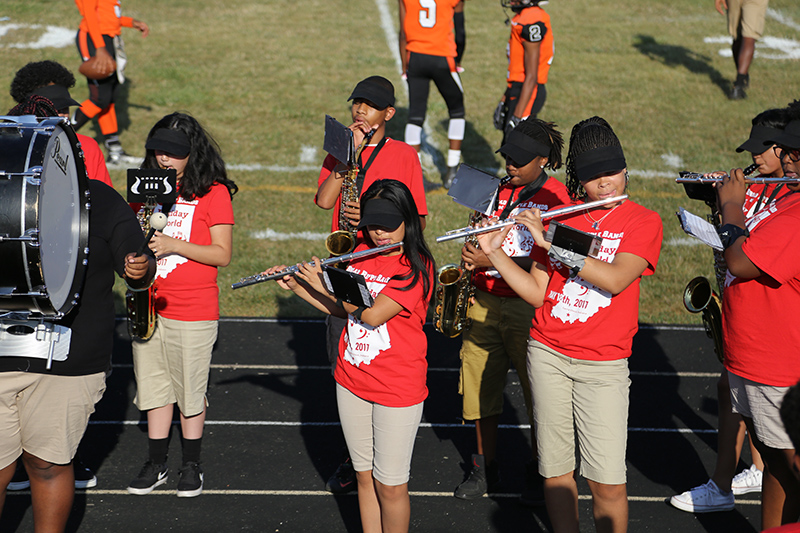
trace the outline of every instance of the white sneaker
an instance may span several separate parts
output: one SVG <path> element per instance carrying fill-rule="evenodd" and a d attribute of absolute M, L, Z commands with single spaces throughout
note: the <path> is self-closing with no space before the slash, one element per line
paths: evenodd
<path fill-rule="evenodd" d="M 763 472 L 753 465 L 748 469 L 743 470 L 732 479 L 732 491 L 734 495 L 741 495 L 753 492 L 761 492 L 762 488 L 762 484 Z"/>
<path fill-rule="evenodd" d="M 725 494 L 716 485 L 713 480 L 709 480 L 706 484 L 697 487 L 678 495 L 672 496 L 670 500 L 670 504 L 681 510 L 694 513 L 701 513 L 725 511 L 733 510 L 735 505 L 734 496 L 732 492 Z"/>

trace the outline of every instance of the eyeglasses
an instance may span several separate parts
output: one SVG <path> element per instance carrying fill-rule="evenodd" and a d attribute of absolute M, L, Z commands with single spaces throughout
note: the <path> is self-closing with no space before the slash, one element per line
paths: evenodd
<path fill-rule="evenodd" d="M 777 145 L 773 146 L 773 150 L 776 156 L 781 160 L 787 155 L 792 162 L 796 162 L 800 161 L 800 150 L 790 148 L 788 149 Z"/>

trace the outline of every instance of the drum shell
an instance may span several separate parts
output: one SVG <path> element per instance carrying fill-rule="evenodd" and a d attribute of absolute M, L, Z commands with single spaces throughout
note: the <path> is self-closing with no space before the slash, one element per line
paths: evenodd
<path fill-rule="evenodd" d="M 47 119 L 31 122 L 31 116 L 17 123 L 3 122 L 0 126 L 0 234 L 5 238 L 0 244 L 0 254 L 3 258 L 0 274 L 0 311 L 36 316 L 59 317 L 69 312 L 77 303 L 88 263 L 89 200 L 85 165 L 77 138 L 71 127 L 62 119 Z"/>

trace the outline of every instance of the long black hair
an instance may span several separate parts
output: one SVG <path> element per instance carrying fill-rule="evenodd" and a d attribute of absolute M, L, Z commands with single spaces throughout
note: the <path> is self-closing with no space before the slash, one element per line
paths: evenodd
<path fill-rule="evenodd" d="M 148 141 L 158 129 L 172 129 L 184 133 L 189 140 L 190 150 L 183 176 L 179 184 L 179 192 L 181 197 L 189 201 L 205 196 L 210 190 L 213 184 L 217 182 L 227 187 L 232 198 L 238 190 L 236 184 L 228 178 L 224 161 L 221 156 L 219 147 L 217 143 L 195 118 L 185 113 L 175 112 L 160 119 L 153 127 L 147 137 Z M 155 169 L 159 167 L 154 151 L 148 148 L 142 167 Z"/>
<path fill-rule="evenodd" d="M 609 123 L 604 119 L 598 116 L 594 116 L 580 122 L 573 127 L 570 137 L 568 154 L 566 161 L 566 184 L 570 197 L 574 200 L 585 199 L 587 194 L 577 175 L 575 165 L 575 158 L 587 151 L 597 148 L 611 146 L 621 146 L 620 142 Z"/>
<path fill-rule="evenodd" d="M 410 283 L 400 290 L 408 290 L 422 278 L 424 293 L 427 297 L 430 293 L 432 282 L 430 272 L 435 270 L 435 261 L 425 241 L 419 215 L 418 210 L 410 191 L 406 185 L 396 180 L 385 179 L 374 182 L 361 197 L 361 207 L 362 213 L 368 201 L 374 198 L 381 198 L 392 202 L 402 215 L 405 223 L 405 236 L 403 240 L 403 255 L 412 269 L 408 275 L 395 277 L 400 280 L 411 279 Z M 362 230 L 365 241 L 370 242 L 366 226 Z"/>
<path fill-rule="evenodd" d="M 537 118 L 527 118 L 521 122 L 516 126 L 515 130 L 549 147 L 548 162 L 544 167 L 552 170 L 556 170 L 562 166 L 562 152 L 564 143 L 562 134 L 556 129 L 557 125 L 552 122 L 547 122 Z"/>

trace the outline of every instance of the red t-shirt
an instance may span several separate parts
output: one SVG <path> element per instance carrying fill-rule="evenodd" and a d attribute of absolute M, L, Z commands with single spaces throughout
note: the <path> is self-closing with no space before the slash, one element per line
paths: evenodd
<path fill-rule="evenodd" d="M 537 84 L 546 84 L 550 67 L 552 63 L 554 52 L 554 42 L 552 28 L 549 15 L 539 6 L 525 8 L 514 16 L 511 23 L 511 32 L 507 52 L 509 62 L 507 79 L 508 83 L 515 82 L 523 82 L 525 78 L 525 66 L 523 41 L 539 43 L 539 63 L 537 73 Z"/>
<path fill-rule="evenodd" d="M 569 195 L 565 185 L 553 177 L 549 177 L 541 188 L 532 198 L 517 205 L 511 212 L 508 218 L 512 217 L 527 209 L 537 208 L 544 212 L 550 209 L 570 203 Z M 545 265 L 546 255 L 542 248 L 535 247 L 533 238 L 527 228 L 521 224 L 515 224 L 512 228 L 503 244 L 502 249 L 510 257 L 527 257 L 533 255 L 535 261 Z M 494 268 L 484 268 L 473 272 L 473 283 L 477 289 L 502 297 L 518 297 Z M 504 185 L 498 191 L 498 208 L 491 216 L 499 216 L 507 204 L 516 200 L 523 188 Z"/>
<path fill-rule="evenodd" d="M 158 314 L 170 319 L 186 321 L 215 320 L 219 319 L 219 310 L 217 278 L 217 267 L 200 263 L 174 253 L 160 258 L 157 262 L 156 287 L 156 309 Z M 211 245 L 210 227 L 221 224 L 235 224 L 230 194 L 224 185 L 215 183 L 206 195 L 191 202 L 179 197 L 168 213 L 168 221 L 163 233 L 174 238 L 200 245 Z M 163 206 L 157 205 L 156 212 L 161 211 Z"/>
<path fill-rule="evenodd" d="M 423 328 L 430 298 L 424 294 L 421 279 L 409 290 L 400 290 L 408 285 L 410 280 L 390 279 L 396 275 L 405 275 L 410 271 L 410 267 L 402 255 L 388 256 L 375 255 L 349 263 L 347 270 L 363 275 L 374 299 L 381 294 L 389 297 L 403 307 L 402 311 L 380 326 L 371 327 L 348 314 L 348 323 L 340 339 L 339 354 L 334 376 L 337 383 L 362 399 L 390 407 L 406 407 L 420 403 L 427 397 L 426 377 L 427 369 L 427 340 Z M 365 244 L 357 246 L 356 252 L 366 248 Z M 432 269 L 428 274 L 432 280 Z"/>
<path fill-rule="evenodd" d="M 638 329 L 639 288 L 641 276 L 617 295 L 612 295 L 577 276 L 570 280 L 568 268 L 548 257 L 547 267 L 551 277 L 547 287 L 543 306 L 537 309 L 530 332 L 532 338 L 569 357 L 586 360 L 619 360 L 630 356 L 633 337 Z M 658 261 L 663 233 L 662 222 L 658 214 L 628 200 L 611 211 L 596 209 L 591 212 L 596 221 L 603 217 L 598 229 L 594 229 L 585 211 L 564 217 L 558 217 L 558 221 L 579 230 L 594 234 L 604 239 L 598 259 L 611 263 L 617 253 L 630 253 L 645 259 L 648 264 L 642 275 L 653 275 Z"/>
<path fill-rule="evenodd" d="M 772 528 L 763 531 L 762 533 L 800 533 L 800 523 L 790 523 L 785 525 Z"/>
<path fill-rule="evenodd" d="M 752 217 L 755 213 L 754 209 L 760 197 L 764 199 L 760 202 L 759 210 L 763 209 L 772 194 L 779 185 L 777 184 L 754 184 L 747 188 L 743 208 L 746 218 Z M 787 194 L 791 192 L 784 184 L 775 196 L 772 201 L 776 201 Z M 758 177 L 771 177 L 761 175 Z"/>
<path fill-rule="evenodd" d="M 454 32 L 454 9 L 461 0 L 438 0 L 434 2 L 421 0 L 402 0 L 405 6 L 405 17 L 403 23 L 403 27 L 407 42 L 406 49 L 411 52 L 444 57 L 456 57 L 457 53 Z"/>
<path fill-rule="evenodd" d="M 427 216 L 427 207 L 424 188 L 422 170 L 417 153 L 411 146 L 403 142 L 386 138 L 386 142 L 366 172 L 360 196 L 368 189 L 371 184 L 380 179 L 392 179 L 403 183 L 410 189 L 420 216 Z M 324 161 L 318 180 L 318 188 L 322 185 L 338 162 L 333 156 L 328 155 Z M 340 204 L 338 200 L 334 206 L 333 211 L 331 231 L 339 230 L 339 208 Z M 366 165 L 376 145 L 367 145 L 361 153 L 362 163 Z M 317 199 L 315 195 L 315 204 Z"/>
<path fill-rule="evenodd" d="M 800 355 L 794 347 L 800 346 L 800 330 L 797 326 L 796 316 L 800 309 L 800 237 L 795 230 L 800 224 L 800 194 L 789 194 L 748 221 L 751 233 L 742 246 L 744 253 L 764 274 L 754 279 L 744 279 L 728 276 L 723 299 L 723 339 L 725 350 L 725 367 L 736 375 L 763 384 L 780 387 L 792 386 L 800 380 Z"/>
<path fill-rule="evenodd" d="M 83 152 L 88 178 L 101 181 L 109 186 L 114 188 L 106 165 L 104 156 L 97 142 L 92 138 L 82 134 L 76 133 Z"/>

